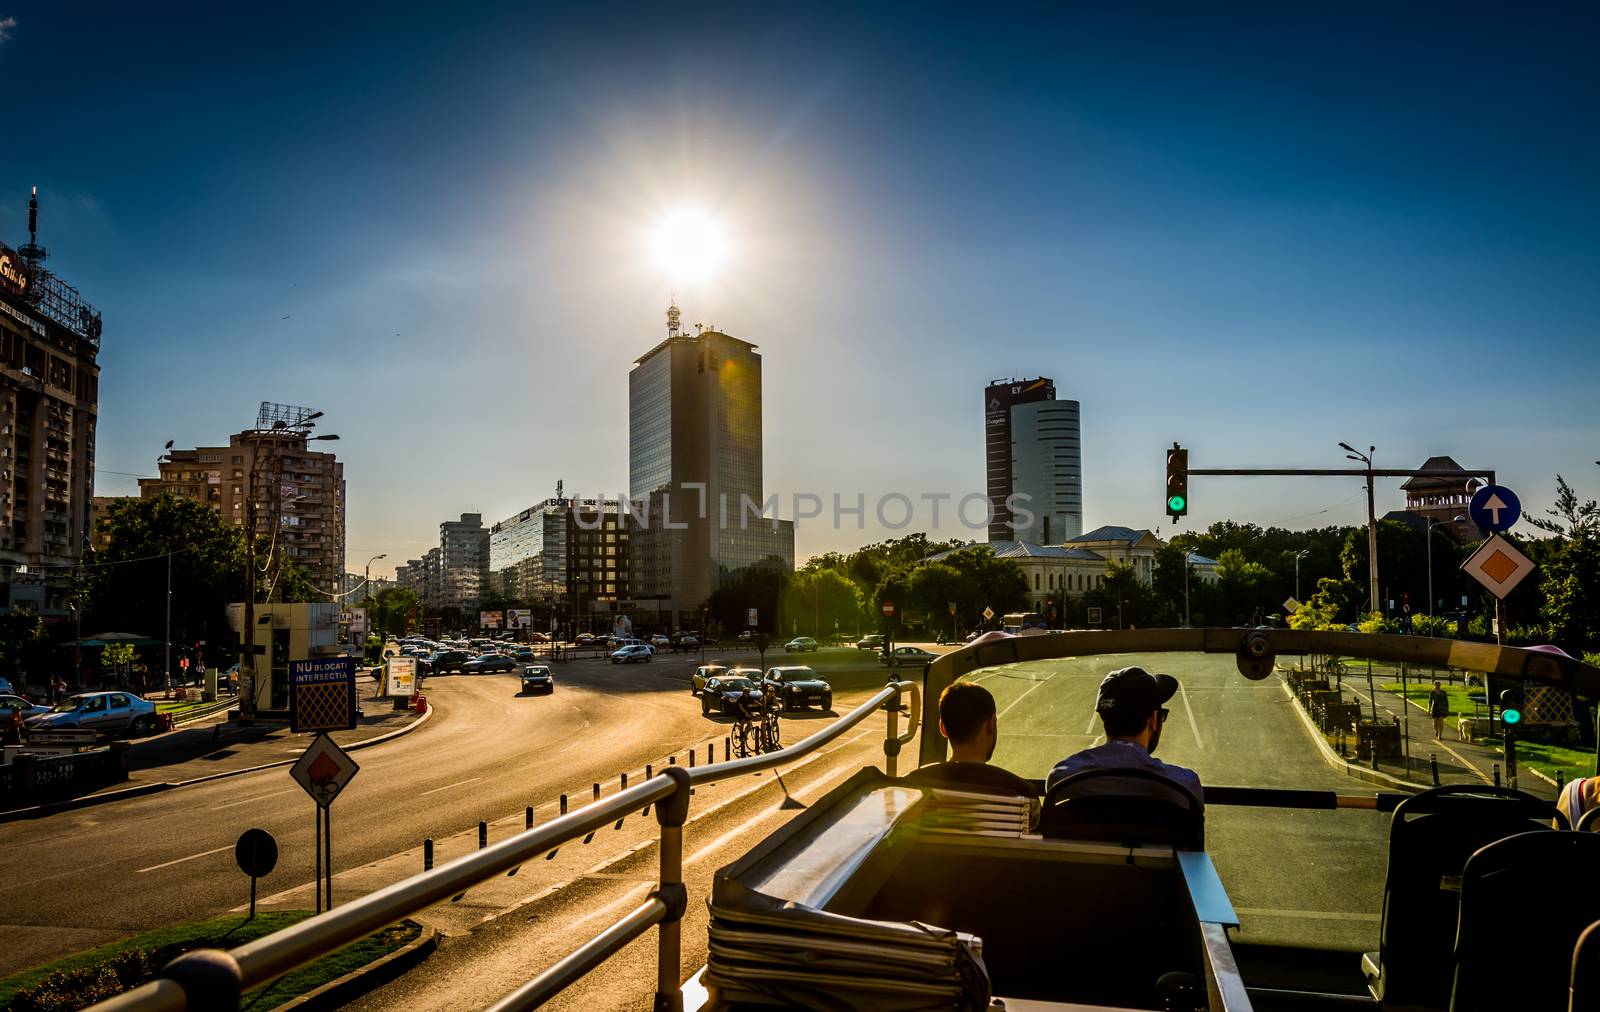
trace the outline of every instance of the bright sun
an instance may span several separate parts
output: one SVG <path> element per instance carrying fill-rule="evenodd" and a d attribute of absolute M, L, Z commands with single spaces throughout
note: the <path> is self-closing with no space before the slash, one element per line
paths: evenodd
<path fill-rule="evenodd" d="M 729 245 L 727 234 L 721 222 L 699 208 L 681 208 L 670 213 L 659 223 L 649 239 L 651 259 L 668 281 L 675 283 L 703 282 L 712 279 L 723 267 L 728 257 Z"/>

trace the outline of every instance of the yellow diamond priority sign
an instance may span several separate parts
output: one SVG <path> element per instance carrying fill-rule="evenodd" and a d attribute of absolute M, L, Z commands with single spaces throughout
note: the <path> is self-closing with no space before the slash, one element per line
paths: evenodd
<path fill-rule="evenodd" d="M 1535 568 L 1534 563 L 1524 555 L 1508 540 L 1496 533 L 1483 543 L 1463 565 L 1462 569 L 1498 598 L 1503 599 Z"/>

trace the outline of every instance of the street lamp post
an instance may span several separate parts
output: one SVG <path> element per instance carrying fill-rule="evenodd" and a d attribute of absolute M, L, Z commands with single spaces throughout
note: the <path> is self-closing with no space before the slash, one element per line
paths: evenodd
<path fill-rule="evenodd" d="M 1302 550 L 1294 554 L 1295 564 L 1295 597 L 1297 601 L 1300 600 L 1300 589 L 1299 568 L 1302 558 L 1309 554 L 1309 550 Z"/>
<path fill-rule="evenodd" d="M 1369 587 L 1371 612 L 1380 612 L 1379 581 L 1378 573 L 1373 455 L 1376 447 L 1371 446 L 1365 455 L 1348 444 L 1342 442 L 1338 445 L 1347 452 L 1347 458 L 1365 464 L 1368 519 Z"/>
<path fill-rule="evenodd" d="M 381 560 L 387 558 L 386 553 L 377 555 L 367 561 L 365 568 L 363 586 L 365 593 L 364 602 L 366 602 L 367 620 L 369 627 L 372 620 L 371 608 L 372 595 L 370 589 L 370 568 L 373 561 Z"/>
<path fill-rule="evenodd" d="M 1192 626 L 1190 604 L 1189 579 L 1190 561 L 1194 554 L 1186 549 L 1183 568 L 1185 604 L 1184 625 L 1186 629 Z"/>
<path fill-rule="evenodd" d="M 1427 561 L 1428 613 L 1431 618 L 1434 614 L 1435 601 L 1433 590 L 1433 572 L 1431 562 L 1431 547 L 1432 543 L 1431 532 L 1437 526 L 1441 526 L 1451 523 L 1461 522 L 1467 519 L 1465 515 L 1457 515 L 1449 521 L 1439 521 L 1429 518 L 1426 525 Z"/>

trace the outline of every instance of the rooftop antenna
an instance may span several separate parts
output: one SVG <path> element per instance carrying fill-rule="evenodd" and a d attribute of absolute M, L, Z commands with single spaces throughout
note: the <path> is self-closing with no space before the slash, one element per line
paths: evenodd
<path fill-rule="evenodd" d="M 28 229 L 31 240 L 18 251 L 22 258 L 28 263 L 30 267 L 35 268 L 48 257 L 48 252 L 37 244 L 37 227 L 38 213 L 37 186 L 33 186 L 29 204 L 28 219 Z"/>
<path fill-rule="evenodd" d="M 670 299 L 669 307 L 666 312 L 668 333 L 670 338 L 677 337 L 681 335 L 681 313 L 675 302 L 675 292 Z"/>
<path fill-rule="evenodd" d="M 564 500 L 564 481 L 558 479 L 556 486 L 555 497 L 558 502 Z"/>

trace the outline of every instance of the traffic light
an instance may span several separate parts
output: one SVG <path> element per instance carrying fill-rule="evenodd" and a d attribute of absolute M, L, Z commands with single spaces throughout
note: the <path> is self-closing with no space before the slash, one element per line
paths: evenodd
<path fill-rule="evenodd" d="M 1501 718 L 1504 724 L 1510 726 L 1519 724 L 1522 718 L 1523 695 L 1520 689 L 1507 689 L 1500 692 L 1499 701 L 1502 709 Z"/>
<path fill-rule="evenodd" d="M 1186 515 L 1188 511 L 1188 495 L 1187 491 L 1188 475 L 1187 450 L 1174 443 L 1172 448 L 1167 451 L 1166 512 L 1173 519 Z"/>

